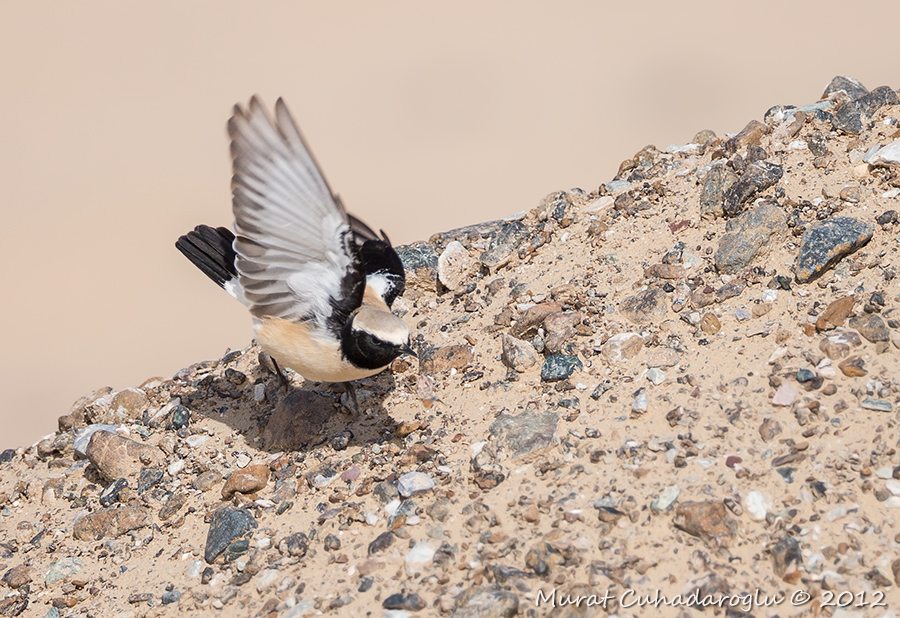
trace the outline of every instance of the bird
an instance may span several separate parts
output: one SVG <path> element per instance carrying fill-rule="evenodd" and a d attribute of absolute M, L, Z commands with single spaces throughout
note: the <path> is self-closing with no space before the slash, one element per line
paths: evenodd
<path fill-rule="evenodd" d="M 351 399 L 350 409 L 359 411 L 353 381 L 380 373 L 402 354 L 417 355 L 410 345 L 410 331 L 404 322 L 390 308 L 405 287 L 404 266 L 383 229 L 377 235 L 367 224 L 347 212 L 340 198 L 332 190 L 282 98 L 276 100 L 273 120 L 255 95 L 246 108 L 237 103 L 227 125 L 233 166 L 232 187 L 233 229 L 200 225 L 177 239 L 175 247 L 206 275 L 250 310 L 256 342 L 271 357 L 281 381 L 288 385 L 281 368 L 289 368 L 310 381 L 341 383 Z"/>

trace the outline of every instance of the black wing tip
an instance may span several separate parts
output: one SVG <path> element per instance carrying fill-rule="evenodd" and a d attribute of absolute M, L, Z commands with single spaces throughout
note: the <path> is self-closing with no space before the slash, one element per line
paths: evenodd
<path fill-rule="evenodd" d="M 175 247 L 199 269 L 218 285 L 223 288 L 227 282 L 237 277 L 235 262 L 236 255 L 232 245 L 235 236 L 231 231 L 223 227 L 214 228 L 206 225 L 199 225 L 190 232 L 179 237 L 175 243 Z"/>

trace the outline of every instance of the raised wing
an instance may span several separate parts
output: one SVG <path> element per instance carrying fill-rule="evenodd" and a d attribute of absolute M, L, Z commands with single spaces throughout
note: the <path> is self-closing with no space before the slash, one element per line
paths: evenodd
<path fill-rule="evenodd" d="M 361 263 L 348 216 L 330 189 L 283 101 L 276 101 L 274 124 L 254 96 L 246 110 L 237 105 L 228 125 L 234 173 L 232 182 L 236 261 L 239 282 L 252 313 L 261 318 L 266 316 L 294 320 L 315 320 L 319 326 L 338 330 L 351 312 L 361 305 L 365 284 L 365 272 Z"/>

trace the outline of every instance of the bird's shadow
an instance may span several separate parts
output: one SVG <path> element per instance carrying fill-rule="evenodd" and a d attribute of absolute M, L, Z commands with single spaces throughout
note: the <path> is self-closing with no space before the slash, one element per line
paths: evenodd
<path fill-rule="evenodd" d="M 234 362 L 219 361 L 218 366 L 198 379 L 189 379 L 179 394 L 194 419 L 205 418 L 228 425 L 235 432 L 241 434 L 248 445 L 265 452 L 307 451 L 327 443 L 336 450 L 342 450 L 353 444 L 380 442 L 394 437 L 399 425 L 384 408 L 384 402 L 399 380 L 415 379 L 409 375 L 400 376 L 389 370 L 372 377 L 354 382 L 358 401 L 358 411 L 352 412 L 340 402 L 345 389 L 339 384 L 310 382 L 291 372 L 287 377 L 287 385 L 270 369 L 258 361 L 258 349 L 254 346 L 245 351 L 241 360 Z"/>

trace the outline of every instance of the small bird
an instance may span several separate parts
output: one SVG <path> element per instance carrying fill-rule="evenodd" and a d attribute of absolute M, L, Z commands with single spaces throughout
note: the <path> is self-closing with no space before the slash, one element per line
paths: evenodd
<path fill-rule="evenodd" d="M 409 344 L 409 329 L 389 308 L 406 287 L 403 264 L 383 230 L 379 236 L 364 223 L 346 211 L 339 197 L 331 190 L 282 98 L 276 102 L 274 123 L 255 96 L 246 110 L 237 104 L 227 126 L 231 140 L 234 233 L 223 227 L 198 226 L 178 239 L 175 246 L 207 276 L 250 309 L 257 342 L 276 364 L 276 372 L 286 382 L 279 367 L 288 367 L 311 381 L 343 383 L 356 410 L 355 390 L 348 382 L 377 374 L 403 353 L 417 356 Z"/>

